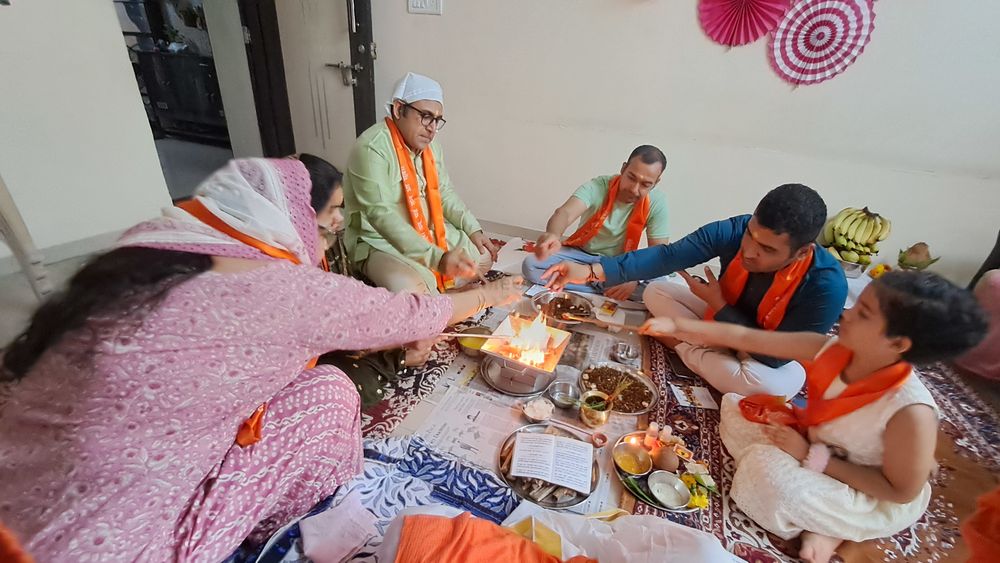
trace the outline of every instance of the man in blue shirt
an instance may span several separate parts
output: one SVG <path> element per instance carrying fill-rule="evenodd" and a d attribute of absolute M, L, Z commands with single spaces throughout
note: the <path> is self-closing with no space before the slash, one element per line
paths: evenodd
<path fill-rule="evenodd" d="M 801 184 L 784 184 L 767 193 L 753 213 L 711 223 L 676 242 L 600 259 L 599 263 L 589 265 L 565 262 L 552 266 L 543 276 L 552 288 L 560 289 L 567 284 L 601 281 L 610 286 L 632 280 L 653 279 L 676 271 L 684 278 L 687 286 L 667 280 L 655 281 L 644 291 L 644 301 L 653 316 L 707 318 L 768 330 L 828 332 L 841 314 L 848 290 L 843 270 L 831 255 L 813 243 L 826 219 L 826 205 L 815 191 Z M 806 375 L 800 364 L 765 356 L 740 353 L 667 338 L 664 343 L 674 348 L 685 364 L 721 392 L 748 395 L 756 393 L 793 396 L 801 389 Z M 722 266 L 722 279 L 717 279 L 706 266 L 704 280 L 690 275 L 684 270 L 718 257 Z"/>

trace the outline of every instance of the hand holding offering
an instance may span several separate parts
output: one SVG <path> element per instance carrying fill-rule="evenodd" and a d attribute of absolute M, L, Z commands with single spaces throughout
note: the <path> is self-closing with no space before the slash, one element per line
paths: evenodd
<path fill-rule="evenodd" d="M 547 269 L 541 277 L 546 281 L 546 287 L 551 290 L 556 291 L 561 291 L 569 284 L 575 283 L 578 284 L 586 283 L 590 281 L 600 281 L 591 279 L 592 266 L 568 261 L 564 261 L 554 265 Z"/>
<path fill-rule="evenodd" d="M 535 245 L 534 252 L 537 259 L 544 260 L 550 257 L 562 247 L 562 244 L 559 237 L 551 233 L 545 232 L 538 239 Z"/>
<path fill-rule="evenodd" d="M 477 263 L 471 259 L 463 249 L 459 248 L 446 252 L 441 258 L 438 269 L 440 273 L 448 277 L 454 278 L 469 279 L 475 278 L 478 274 Z"/>

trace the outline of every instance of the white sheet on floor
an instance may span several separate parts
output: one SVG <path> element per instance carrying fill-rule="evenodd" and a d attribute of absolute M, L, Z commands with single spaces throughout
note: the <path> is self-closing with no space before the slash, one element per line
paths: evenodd
<path fill-rule="evenodd" d="M 575 552 L 600 561 L 626 561 L 633 563 L 674 561 L 681 562 L 731 563 L 742 560 L 725 550 L 717 538 L 710 534 L 653 516 L 621 516 L 610 522 L 603 521 L 565 512 L 555 512 L 525 501 L 509 515 L 502 525 L 511 526 L 529 517 L 533 517 L 562 536 L 564 548 L 568 543 L 580 551 Z"/>
<path fill-rule="evenodd" d="M 362 505 L 360 490 L 353 490 L 335 508 L 301 520 L 299 524 L 302 538 L 304 554 L 315 563 L 340 563 L 349 559 L 366 544 L 368 540 L 378 534 L 376 526 L 377 518 Z"/>
<path fill-rule="evenodd" d="M 529 253 L 521 250 L 525 243 L 523 239 L 515 237 L 507 240 L 505 245 L 500 249 L 497 260 L 492 269 L 511 275 L 516 275 L 520 276 L 522 273 L 522 262 Z"/>

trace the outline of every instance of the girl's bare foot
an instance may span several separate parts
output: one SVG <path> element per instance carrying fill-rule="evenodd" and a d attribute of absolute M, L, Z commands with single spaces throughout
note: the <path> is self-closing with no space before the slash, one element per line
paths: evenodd
<path fill-rule="evenodd" d="M 829 563 L 835 552 L 843 540 L 806 531 L 802 533 L 800 537 L 802 544 L 799 554 L 800 558 L 809 563 Z"/>

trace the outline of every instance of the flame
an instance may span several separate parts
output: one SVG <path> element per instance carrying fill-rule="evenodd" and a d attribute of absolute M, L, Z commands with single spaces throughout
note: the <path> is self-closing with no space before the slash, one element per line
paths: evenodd
<path fill-rule="evenodd" d="M 521 327 L 508 344 L 519 352 L 518 361 L 533 366 L 541 366 L 545 364 L 550 335 L 547 329 L 543 315 L 538 315 L 532 323 Z"/>

